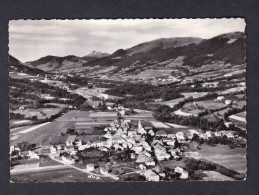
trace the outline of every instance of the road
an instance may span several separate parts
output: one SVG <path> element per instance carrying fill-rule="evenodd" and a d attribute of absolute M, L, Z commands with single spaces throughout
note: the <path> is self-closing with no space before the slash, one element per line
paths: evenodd
<path fill-rule="evenodd" d="M 111 174 L 104 174 L 106 175 L 98 174 L 94 173 L 90 171 L 88 171 L 85 169 L 81 169 L 77 167 L 70 164 L 67 164 L 63 162 L 65 161 L 55 159 L 54 157 L 50 155 L 49 157 L 53 160 L 57 162 L 61 163 L 75 169 L 79 171 L 87 174 L 96 176 L 97 177 L 108 177 L 112 179 L 116 180 L 120 179 L 118 177 Z"/>

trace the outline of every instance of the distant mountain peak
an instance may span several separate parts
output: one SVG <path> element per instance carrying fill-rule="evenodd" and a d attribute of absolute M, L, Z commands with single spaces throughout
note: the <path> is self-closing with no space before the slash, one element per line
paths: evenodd
<path fill-rule="evenodd" d="M 101 53 L 103 52 L 93 50 L 93 51 L 88 54 L 87 57 L 98 57 L 99 58 L 104 57 L 110 55 L 107 53 Z"/>

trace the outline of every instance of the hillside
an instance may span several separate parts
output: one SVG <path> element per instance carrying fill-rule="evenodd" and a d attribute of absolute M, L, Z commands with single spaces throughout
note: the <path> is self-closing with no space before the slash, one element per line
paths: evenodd
<path fill-rule="evenodd" d="M 31 67 L 29 67 L 20 62 L 20 61 L 11 55 L 10 54 L 8 58 L 9 60 L 9 74 L 20 73 L 25 73 L 29 75 L 44 75 L 45 73 L 45 72 L 39 69 Z"/>
<path fill-rule="evenodd" d="M 193 43 L 197 44 L 201 42 L 202 39 L 200 38 L 186 37 L 182 37 L 184 38 L 178 37 L 180 38 L 163 38 L 148 42 L 142 43 L 138 45 L 131 48 L 127 49 L 127 52 L 131 54 L 140 53 L 145 53 L 150 51 L 155 48 L 165 49 L 175 47 L 179 47 Z"/>
<path fill-rule="evenodd" d="M 212 64 L 216 62 L 221 62 L 224 64 L 239 65 L 244 64 L 245 54 L 245 37 L 243 33 L 239 32 L 234 32 L 217 36 L 210 39 L 203 39 L 190 37 L 178 38 L 164 38 L 142 43 L 131 48 L 125 49 L 118 49 L 117 51 L 110 55 L 94 51 L 88 55 L 83 57 L 71 56 L 60 57 L 52 56 L 47 56 L 35 61 L 26 63 L 30 66 L 35 67 L 48 72 L 78 73 L 91 76 L 106 77 L 113 75 L 118 77 L 126 75 L 135 75 L 148 69 L 167 68 L 174 70 L 176 66 L 186 69 L 197 68 L 207 64 Z"/>

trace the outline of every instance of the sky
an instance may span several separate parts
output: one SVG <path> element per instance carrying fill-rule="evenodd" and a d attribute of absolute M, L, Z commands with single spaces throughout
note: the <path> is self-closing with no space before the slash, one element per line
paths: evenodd
<path fill-rule="evenodd" d="M 221 34 L 238 31 L 244 32 L 245 28 L 245 20 L 240 18 L 236 19 L 230 19 L 127 19 L 107 20 L 103 19 L 97 20 L 14 20 L 9 20 L 9 54 L 14 56 L 19 60 L 23 62 L 36 60 L 47 55 L 59 56 L 74 55 L 82 57 L 88 54 L 93 50 L 108 53 L 112 53 L 119 49 L 126 49 L 141 43 L 161 38 L 182 37 L 197 37 L 207 39 Z"/>

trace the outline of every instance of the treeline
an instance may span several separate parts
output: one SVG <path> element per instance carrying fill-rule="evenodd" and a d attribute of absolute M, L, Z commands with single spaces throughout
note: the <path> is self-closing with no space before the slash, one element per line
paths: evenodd
<path fill-rule="evenodd" d="M 246 106 L 241 107 L 243 108 L 234 108 L 230 110 L 224 114 L 224 119 L 227 121 L 229 121 L 228 117 L 234 114 L 241 113 L 239 112 L 244 112 L 246 110 Z"/>
<path fill-rule="evenodd" d="M 225 125 L 223 120 L 222 119 L 216 122 L 212 122 L 207 120 L 208 119 L 197 117 L 199 116 L 186 116 L 172 115 L 172 113 L 174 110 L 168 106 L 164 105 L 162 105 L 155 109 L 154 112 L 153 116 L 158 120 L 163 122 L 174 123 L 185 126 L 188 126 L 200 128 L 204 130 L 223 130 L 227 128 Z"/>
<path fill-rule="evenodd" d="M 15 89 L 10 90 L 11 102 L 11 103 L 15 103 L 19 104 L 19 101 L 15 101 L 16 98 L 20 98 L 28 100 L 35 100 L 39 102 L 40 104 L 47 103 L 53 103 L 72 104 L 78 106 L 82 104 L 87 100 L 83 97 L 77 94 L 67 92 L 67 91 L 61 88 L 56 87 L 47 85 L 47 84 L 36 81 L 34 83 L 27 79 L 16 79 L 10 78 L 9 81 L 9 86 L 13 86 L 17 88 Z M 52 96 L 56 98 L 52 100 L 46 100 L 42 98 L 35 94 L 48 94 Z M 56 99 L 58 98 L 66 98 L 71 100 L 65 101 Z"/>
<path fill-rule="evenodd" d="M 81 86 L 87 86 L 89 81 L 88 82 L 88 78 L 76 76 L 73 77 L 69 76 L 68 76 L 63 80 L 67 83 L 71 83 Z"/>
<path fill-rule="evenodd" d="M 160 87 L 142 83 L 136 84 L 129 83 L 116 87 L 105 91 L 106 94 L 124 97 L 130 95 L 132 96 L 126 98 L 129 100 L 141 101 L 153 99 L 157 99 L 161 98 L 164 101 L 170 100 L 178 98 L 183 97 L 178 89 L 167 87 Z"/>

